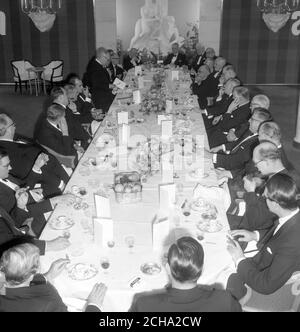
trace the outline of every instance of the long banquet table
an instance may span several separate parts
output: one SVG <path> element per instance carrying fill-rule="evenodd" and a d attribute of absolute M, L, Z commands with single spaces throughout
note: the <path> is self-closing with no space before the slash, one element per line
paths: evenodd
<path fill-rule="evenodd" d="M 103 306 L 103 311 L 112 311 L 123 312 L 129 309 L 133 298 L 136 293 L 157 289 L 161 289 L 169 282 L 162 263 L 163 255 L 167 248 L 162 252 L 153 250 L 152 243 L 152 225 L 153 217 L 159 212 L 159 195 L 158 186 L 162 180 L 161 172 L 152 175 L 143 183 L 142 202 L 124 205 L 116 202 L 115 194 L 111 187 L 117 169 L 112 167 L 106 168 L 101 165 L 102 153 L 98 143 L 104 135 L 108 134 L 114 136 L 118 134 L 118 129 L 111 125 L 116 123 L 117 113 L 124 110 L 138 118 L 144 118 L 144 123 L 130 123 L 130 135 L 135 137 L 156 135 L 160 135 L 161 128 L 157 121 L 157 115 L 153 113 L 146 115 L 140 112 L 140 106 L 131 103 L 132 99 L 128 94 L 133 87 L 134 72 L 129 72 L 126 78 L 127 88 L 125 92 L 118 94 L 107 115 L 95 135 L 91 144 L 79 162 L 64 192 L 74 192 L 74 188 L 84 187 L 87 193 L 78 200 L 86 204 L 85 209 L 77 209 L 73 207 L 60 205 L 52 213 L 40 239 L 49 240 L 64 234 L 64 230 L 56 230 L 51 227 L 51 222 L 55 220 L 60 216 L 66 216 L 75 222 L 74 226 L 69 229 L 71 246 L 64 251 L 47 253 L 41 260 L 43 271 L 46 271 L 54 260 L 70 256 L 71 264 L 82 263 L 93 264 L 98 270 L 98 274 L 93 278 L 83 281 L 74 280 L 70 278 L 67 269 L 56 279 L 54 284 L 70 311 L 82 311 L 91 288 L 97 282 L 103 282 L 109 287 Z M 218 211 L 218 220 L 223 226 L 221 231 L 213 233 L 201 233 L 205 237 L 201 242 L 205 253 L 204 270 L 198 284 L 212 284 L 221 279 L 219 277 L 223 270 L 232 265 L 232 261 L 226 249 L 226 234 L 229 229 L 222 197 L 217 188 L 217 179 L 211 159 L 205 159 L 203 154 L 204 177 L 196 178 L 191 177 L 189 170 L 184 169 L 176 171 L 177 175 L 174 181 L 179 189 L 177 193 L 181 200 L 177 209 L 177 218 L 171 218 L 170 243 L 182 235 L 199 236 L 199 231 L 196 226 L 199 215 L 192 209 L 190 217 L 186 217 L 179 211 L 183 200 L 193 198 L 193 190 L 198 183 L 209 189 L 205 198 L 216 206 Z M 186 109 L 189 121 L 192 125 L 192 136 L 204 135 L 204 146 L 208 147 L 204 124 L 197 100 L 194 96 L 190 96 L 190 83 L 188 74 L 180 71 L 179 81 L 172 82 L 167 80 L 167 89 L 179 100 L 173 111 Z M 107 195 L 110 200 L 112 219 L 114 223 L 114 247 L 101 246 L 95 241 L 93 229 L 93 219 L 96 215 L 94 196 L 99 191 Z M 158 262 L 162 267 L 162 271 L 158 275 L 148 276 L 142 273 L 140 267 L 144 262 Z M 142 93 L 148 90 L 152 84 L 153 71 L 145 70 L 143 76 L 145 87 Z M 133 235 L 136 243 L 132 249 L 127 248 L 124 240 L 127 235 Z M 110 267 L 107 272 L 101 268 L 100 263 L 102 257 L 107 257 L 110 262 Z M 141 282 L 133 287 L 129 284 L 137 277 L 141 277 Z"/>

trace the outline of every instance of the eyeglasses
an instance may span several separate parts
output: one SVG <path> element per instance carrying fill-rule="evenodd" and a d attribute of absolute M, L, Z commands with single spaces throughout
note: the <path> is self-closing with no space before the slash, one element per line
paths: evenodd
<path fill-rule="evenodd" d="M 16 127 L 16 125 L 13 121 L 6 129 L 9 129 L 11 127 Z"/>
<path fill-rule="evenodd" d="M 266 160 L 259 160 L 258 162 L 254 162 L 255 167 L 256 166 L 260 163 Z"/>
<path fill-rule="evenodd" d="M 262 196 L 265 200 L 270 200 L 268 201 L 276 202 L 276 200 L 272 199 L 269 197 L 264 193 Z"/>

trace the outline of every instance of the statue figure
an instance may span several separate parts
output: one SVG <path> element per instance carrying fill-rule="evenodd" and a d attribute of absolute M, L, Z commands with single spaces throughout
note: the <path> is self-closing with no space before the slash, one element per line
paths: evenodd
<path fill-rule="evenodd" d="M 171 50 L 171 45 L 174 43 L 182 44 L 184 39 L 180 35 L 175 23 L 175 18 L 171 16 L 168 16 L 168 0 L 145 0 L 145 5 L 141 9 L 141 18 L 137 22 L 135 28 L 135 34 L 131 41 L 130 48 L 135 48 L 141 50 L 145 48 L 154 53 L 157 54 L 161 53 L 165 55 Z"/>

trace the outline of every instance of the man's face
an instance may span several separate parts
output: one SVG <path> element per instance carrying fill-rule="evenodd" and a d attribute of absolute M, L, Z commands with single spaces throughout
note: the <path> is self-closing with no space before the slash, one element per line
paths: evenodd
<path fill-rule="evenodd" d="M 1 159 L 0 160 L 0 179 L 7 179 L 9 175 L 9 171 L 11 170 L 10 161 L 9 157 L 7 156 L 6 156 Z"/>
<path fill-rule="evenodd" d="M 177 44 L 173 44 L 172 47 L 172 52 L 173 54 L 177 54 L 179 50 L 179 46 Z"/>
<path fill-rule="evenodd" d="M 119 64 L 119 57 L 117 56 L 113 56 L 111 59 L 112 63 L 114 66 L 118 64 Z"/>
<path fill-rule="evenodd" d="M 215 56 L 215 51 L 211 48 L 207 48 L 206 53 L 207 58 L 214 58 Z"/>
<path fill-rule="evenodd" d="M 83 91 L 83 84 L 81 80 L 80 79 L 76 79 L 75 82 L 75 86 L 78 92 L 78 93 L 82 93 Z"/>
<path fill-rule="evenodd" d="M 68 97 L 65 90 L 63 88 L 63 94 L 60 95 L 57 100 L 58 102 L 59 103 L 65 106 L 67 106 L 69 102 Z"/>
<path fill-rule="evenodd" d="M 204 53 L 205 52 L 205 48 L 201 45 L 197 45 L 196 50 L 198 55 L 200 55 Z"/>
<path fill-rule="evenodd" d="M 262 175 L 269 175 L 269 168 L 268 161 L 266 160 L 262 160 L 258 152 L 259 151 L 255 149 L 253 153 L 253 159 L 252 159 L 255 165 Z"/>
<path fill-rule="evenodd" d="M 217 72 L 221 71 L 223 67 L 223 63 L 222 59 L 217 58 L 215 61 L 214 67 Z"/>
<path fill-rule="evenodd" d="M 256 113 L 254 113 L 249 120 L 249 128 L 252 133 L 257 133 L 259 126 L 261 122 L 261 121 L 258 117 Z"/>
<path fill-rule="evenodd" d="M 225 95 L 226 94 L 229 96 L 232 94 L 233 86 L 231 82 L 226 82 L 224 88 Z"/>

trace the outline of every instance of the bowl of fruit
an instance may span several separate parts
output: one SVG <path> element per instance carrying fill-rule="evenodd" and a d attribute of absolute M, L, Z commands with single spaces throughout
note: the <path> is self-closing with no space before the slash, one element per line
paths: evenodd
<path fill-rule="evenodd" d="M 115 174 L 114 183 L 113 189 L 115 193 L 116 201 L 120 204 L 130 204 L 140 202 L 142 199 L 142 190 L 141 177 L 138 172 L 123 172 Z"/>

